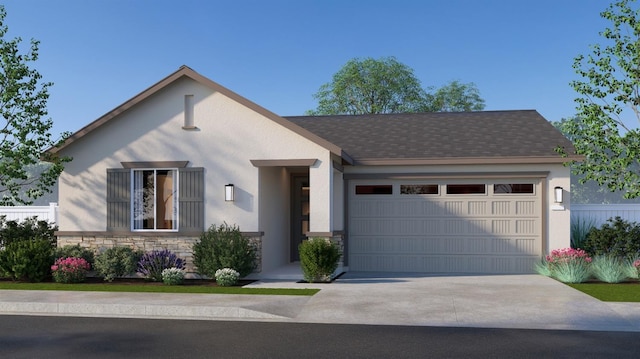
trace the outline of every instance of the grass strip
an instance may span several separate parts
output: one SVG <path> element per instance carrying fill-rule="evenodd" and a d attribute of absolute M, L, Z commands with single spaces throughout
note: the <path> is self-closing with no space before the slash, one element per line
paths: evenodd
<path fill-rule="evenodd" d="M 631 283 L 621 283 L 617 284 L 609 283 L 580 283 L 578 284 L 566 284 L 571 287 L 602 301 L 613 302 L 640 302 L 640 285 Z"/>
<path fill-rule="evenodd" d="M 34 283 L 12 282 L 2 282 L 0 285 L 0 290 L 46 290 L 69 291 L 87 291 L 110 292 L 129 292 L 152 293 L 174 293 L 197 294 L 236 294 L 259 295 L 288 295 L 311 296 L 317 293 L 320 289 L 276 288 L 255 288 L 233 287 L 202 286 L 184 285 L 169 286 L 165 285 L 150 286 L 146 285 L 134 285 L 128 284 L 124 285 L 109 283 L 100 284 L 92 283 L 67 284 L 57 283 Z"/>

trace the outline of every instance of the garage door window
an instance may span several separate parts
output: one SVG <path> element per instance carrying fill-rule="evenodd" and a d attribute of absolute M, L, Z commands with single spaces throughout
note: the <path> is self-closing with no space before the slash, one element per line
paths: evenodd
<path fill-rule="evenodd" d="M 516 184 L 494 184 L 494 194 L 534 194 L 534 184 L 518 183 Z"/>
<path fill-rule="evenodd" d="M 419 185 L 400 185 L 401 194 L 405 194 L 409 195 L 414 194 L 424 194 L 435 195 L 439 194 L 439 186 L 434 184 Z"/>
<path fill-rule="evenodd" d="M 446 190 L 447 194 L 455 195 L 472 194 L 486 194 L 486 188 L 485 184 L 448 184 Z"/>
<path fill-rule="evenodd" d="M 393 193 L 392 189 L 392 185 L 357 185 L 355 189 L 357 195 L 390 195 Z"/>

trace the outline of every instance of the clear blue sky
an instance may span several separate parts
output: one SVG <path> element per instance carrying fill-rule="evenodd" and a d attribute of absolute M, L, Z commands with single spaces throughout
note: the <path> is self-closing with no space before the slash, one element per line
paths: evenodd
<path fill-rule="evenodd" d="M 55 82 L 50 91 L 49 112 L 55 123 L 54 134 L 77 130 L 184 65 L 280 115 L 300 115 L 317 105 L 312 95 L 351 58 L 393 56 L 414 70 L 423 87 L 440 86 L 452 80 L 475 83 L 486 101 L 486 110 L 535 109 L 551 121 L 575 115 L 575 94 L 568 83 L 578 77 L 572 69 L 573 57 L 589 52 L 589 46 L 602 40 L 598 34 L 607 24 L 598 14 L 610 4 L 606 0 L 236 0 L 152 0 L 4 0 L 10 37 L 21 36 L 25 44 L 31 37 L 41 41 L 40 58 L 34 65 L 48 81 Z"/>

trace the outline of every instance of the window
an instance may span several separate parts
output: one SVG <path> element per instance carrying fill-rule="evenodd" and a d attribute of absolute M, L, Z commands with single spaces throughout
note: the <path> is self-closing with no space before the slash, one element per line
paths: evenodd
<path fill-rule="evenodd" d="M 434 184 L 430 184 L 426 185 L 400 185 L 400 194 L 428 194 L 435 195 L 439 194 L 439 186 Z"/>
<path fill-rule="evenodd" d="M 486 194 L 486 186 L 483 184 L 448 184 L 446 190 L 446 194 Z"/>
<path fill-rule="evenodd" d="M 192 234 L 201 233 L 204 229 L 204 169 L 200 167 L 181 167 L 187 162 L 153 162 L 135 163 L 123 163 L 124 168 L 117 168 L 107 169 L 106 218 L 106 231 L 124 233 L 133 231 L 175 231 Z"/>
<path fill-rule="evenodd" d="M 392 185 L 357 185 L 355 189 L 357 195 L 388 195 L 392 194 Z"/>
<path fill-rule="evenodd" d="M 525 184 L 519 183 L 521 184 L 494 184 L 494 194 L 534 194 L 534 185 L 529 183 L 530 184 L 524 183 Z"/>
<path fill-rule="evenodd" d="M 132 191 L 133 195 L 133 230 L 177 230 L 178 197 L 177 188 L 177 170 L 171 169 L 148 169 L 146 170 L 133 170 L 133 187 Z"/>

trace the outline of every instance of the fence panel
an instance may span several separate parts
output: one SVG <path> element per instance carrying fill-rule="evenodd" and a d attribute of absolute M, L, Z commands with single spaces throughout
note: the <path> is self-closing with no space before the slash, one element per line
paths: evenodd
<path fill-rule="evenodd" d="M 39 220 L 43 220 L 52 223 L 57 223 L 58 217 L 58 207 L 57 203 L 50 203 L 50 206 L 0 206 L 0 216 L 6 216 L 6 220 L 15 220 L 21 223 L 24 219 L 36 216 Z"/>
<path fill-rule="evenodd" d="M 628 221 L 640 223 L 640 204 L 571 204 L 571 217 L 595 221 L 595 225 L 598 226 L 605 223 L 608 219 L 618 216 Z"/>

